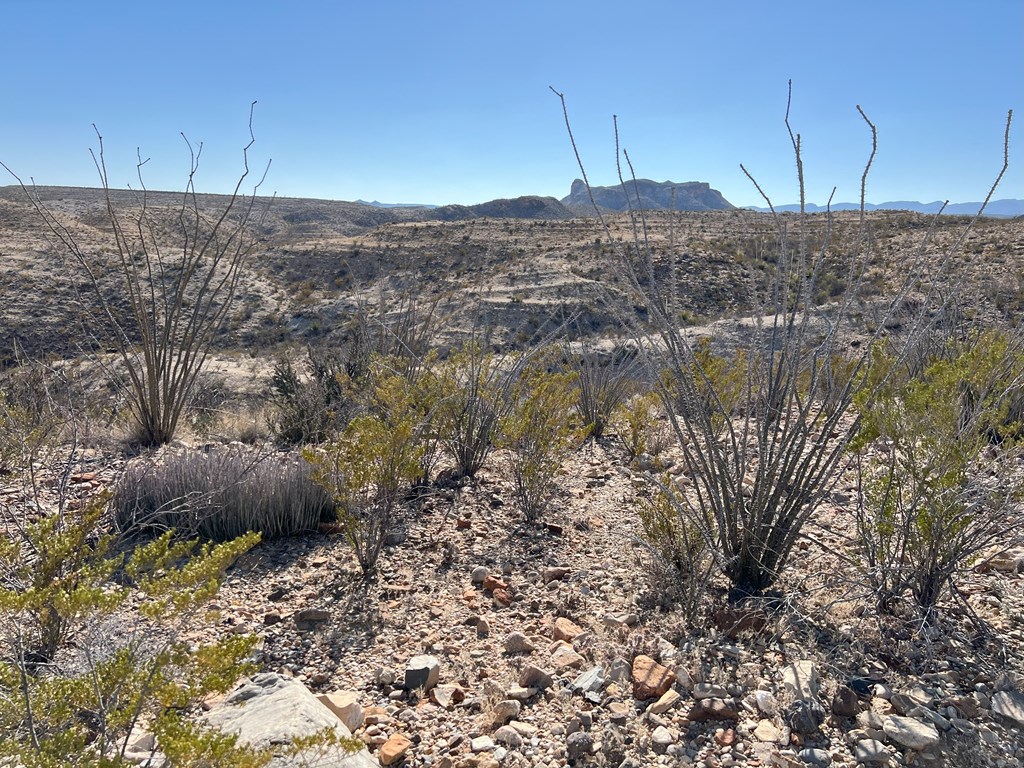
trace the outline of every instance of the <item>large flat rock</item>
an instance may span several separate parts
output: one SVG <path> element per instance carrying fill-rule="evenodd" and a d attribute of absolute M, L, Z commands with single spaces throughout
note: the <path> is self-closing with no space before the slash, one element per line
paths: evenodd
<path fill-rule="evenodd" d="M 338 717 L 299 682 L 272 673 L 258 674 L 250 681 L 243 684 L 207 713 L 204 718 L 207 724 L 224 732 L 238 734 L 240 743 L 260 748 L 272 747 L 278 753 L 270 764 L 274 768 L 296 768 L 300 766 L 314 768 L 379 768 L 379 764 L 365 749 L 352 755 L 337 747 L 313 748 L 299 755 L 285 755 L 281 745 L 288 745 L 295 737 L 307 737 L 327 729 L 334 730 L 339 736 L 348 737 L 352 734 Z"/>

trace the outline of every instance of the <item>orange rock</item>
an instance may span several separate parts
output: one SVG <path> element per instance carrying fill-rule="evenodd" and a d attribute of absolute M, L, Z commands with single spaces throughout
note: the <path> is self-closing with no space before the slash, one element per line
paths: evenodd
<path fill-rule="evenodd" d="M 379 761 L 382 766 L 389 766 L 399 762 L 403 759 L 412 745 L 412 741 L 403 735 L 399 734 L 394 734 L 382 745 L 378 753 L 378 757 Z"/>
<path fill-rule="evenodd" d="M 552 635 L 555 640 L 562 640 L 571 643 L 578 635 L 582 634 L 584 630 L 568 619 L 563 617 L 560 617 L 555 620 Z"/>
<path fill-rule="evenodd" d="M 675 674 L 666 667 L 656 662 L 653 658 L 643 655 L 639 655 L 633 660 L 632 671 L 633 695 L 637 700 L 645 700 L 662 696 L 672 686 L 676 679 Z"/>
<path fill-rule="evenodd" d="M 733 728 L 720 729 L 715 730 L 714 739 L 719 745 L 726 746 L 732 745 L 736 739 L 736 734 Z"/>
<path fill-rule="evenodd" d="M 508 585 L 499 578 L 488 574 L 483 581 L 483 589 L 487 591 L 493 591 L 499 589 L 506 589 Z"/>

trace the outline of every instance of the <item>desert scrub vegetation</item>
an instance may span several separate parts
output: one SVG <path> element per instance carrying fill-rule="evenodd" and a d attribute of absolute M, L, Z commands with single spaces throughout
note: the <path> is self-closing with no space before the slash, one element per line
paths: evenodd
<path fill-rule="evenodd" d="M 574 391 L 575 375 L 566 373 L 548 372 L 543 355 L 521 371 L 512 388 L 510 408 L 500 421 L 498 428 L 498 444 L 510 451 L 511 472 L 517 504 L 528 522 L 535 521 L 547 507 L 557 489 L 557 478 L 564 461 L 582 439 L 584 432 L 575 421 L 572 409 L 578 393 Z"/>
<path fill-rule="evenodd" d="M 718 367 L 718 356 L 708 357 L 677 324 L 682 283 L 675 253 L 659 258 L 654 250 L 628 152 L 620 150 L 617 124 L 615 130 L 615 160 L 621 185 L 630 204 L 632 239 L 616 244 L 608 221 L 594 202 L 594 211 L 616 250 L 618 267 L 630 289 L 627 300 L 644 308 L 644 322 L 631 322 L 629 331 L 653 368 L 666 371 L 657 383 L 685 470 L 692 481 L 677 510 L 686 525 L 694 526 L 711 546 L 716 564 L 731 584 L 733 597 L 763 594 L 779 582 L 797 542 L 841 472 L 849 446 L 862 425 L 853 400 L 860 391 L 869 403 L 884 383 L 872 374 L 872 343 L 888 330 L 901 331 L 903 345 L 895 353 L 899 359 L 942 313 L 930 312 L 948 302 L 940 290 L 958 265 L 959 248 L 977 217 L 966 225 L 963 235 L 931 265 L 923 258 L 929 242 L 926 235 L 910 255 L 902 278 L 883 301 L 872 301 L 878 323 L 859 347 L 849 345 L 850 334 L 865 332 L 850 323 L 875 254 L 865 210 L 866 182 L 877 151 L 877 129 L 859 106 L 858 111 L 870 133 L 871 144 L 861 181 L 860 224 L 843 245 L 848 258 L 848 285 L 838 301 L 818 305 L 835 234 L 832 212 L 815 220 L 807 215 L 801 137 L 791 128 L 788 100 L 785 123 L 796 165 L 800 210 L 794 217 L 780 216 L 753 176 L 741 167 L 767 204 L 774 227 L 771 277 L 754 285 L 751 314 L 726 355 L 730 362 Z M 576 145 L 564 95 L 558 92 L 569 138 L 588 190 L 587 172 Z M 1003 165 L 984 202 L 990 200 L 1008 165 L 1010 113 L 1005 129 Z M 840 376 L 835 376 L 837 358 L 849 361 Z"/>
<path fill-rule="evenodd" d="M 386 540 L 397 524 L 406 492 L 422 475 L 423 448 L 420 441 L 427 425 L 422 421 L 407 379 L 397 374 L 381 374 L 372 385 L 372 398 L 366 411 L 353 418 L 336 440 L 327 443 L 320 449 L 307 448 L 303 455 L 312 467 L 314 480 L 335 500 L 337 518 L 354 550 L 365 578 L 372 578 Z"/>
<path fill-rule="evenodd" d="M 661 455 L 674 438 L 669 432 L 659 392 L 647 390 L 635 393 L 616 408 L 612 418 L 612 427 L 617 443 L 621 446 L 630 462 L 649 462 Z"/>
<path fill-rule="evenodd" d="M 636 386 L 636 376 L 640 368 L 638 359 L 627 350 L 617 349 L 607 356 L 591 349 L 574 350 L 570 344 L 563 348 L 563 356 L 567 363 L 566 368 L 574 374 L 576 398 L 575 405 L 587 437 L 597 440 L 603 437 L 616 411 L 632 393 Z"/>
<path fill-rule="evenodd" d="M 187 142 L 190 162 L 179 204 L 175 208 L 156 207 L 150 202 L 143 175 L 144 159 L 137 163 L 139 190 L 121 194 L 110 188 L 102 135 L 96 130 L 98 146 L 94 159 L 104 197 L 107 229 L 112 246 L 98 251 L 80 242 L 59 216 L 7 166 L 47 230 L 82 277 L 87 295 L 76 303 L 84 314 L 80 319 L 85 336 L 100 349 L 112 348 L 120 368 L 108 367 L 111 374 L 125 392 L 134 418 L 138 443 L 148 446 L 164 445 L 174 437 L 207 358 L 212 341 L 230 317 L 239 282 L 256 242 L 251 232 L 258 217 L 256 193 L 263 180 L 257 181 L 249 195 L 241 191 L 249 175 L 249 152 L 255 141 L 250 110 L 248 142 L 242 152 L 243 169 L 221 210 L 207 210 L 200 200 L 195 187 L 202 149 Z M 177 252 L 172 254 L 165 246 L 172 241 Z"/>
<path fill-rule="evenodd" d="M 128 532 L 176 530 L 180 535 L 194 535 L 217 541 L 230 540 L 251 531 L 259 532 L 268 539 L 316 531 L 321 522 L 334 520 L 334 503 L 332 497 L 313 481 L 308 464 L 296 453 L 261 453 L 235 446 L 213 446 L 205 450 L 190 449 L 166 450 L 130 463 L 119 479 L 111 500 L 114 524 L 121 530 Z"/>
<path fill-rule="evenodd" d="M 228 690 L 242 674 L 252 671 L 246 662 L 255 638 L 235 636 L 209 643 L 184 642 L 183 630 L 216 594 L 225 568 L 259 540 L 255 533 L 217 545 L 173 538 L 171 532 L 133 548 L 128 547 L 103 528 L 106 498 L 99 496 L 77 509 L 66 508 L 34 522 L 17 524 L 13 535 L 0 540 L 0 759 L 24 767 L 66 765 L 70 756 L 81 766 L 117 766 L 129 764 L 126 754 L 137 728 L 153 734 L 167 765 L 263 765 L 266 758 L 236 745 L 236 738 L 203 730 L 186 717 L 191 707 L 208 695 Z M 6 509 L 8 522 L 22 519 L 18 511 Z"/>
<path fill-rule="evenodd" d="M 306 350 L 306 359 L 301 363 L 295 363 L 290 355 L 284 355 L 275 362 L 270 383 L 271 399 L 275 407 L 275 414 L 272 418 L 271 429 L 277 441 L 284 445 L 299 445 L 324 442 L 333 433 L 344 427 L 346 420 L 351 417 L 354 408 L 348 363 L 341 350 L 321 349 L 310 346 Z"/>
<path fill-rule="evenodd" d="M 851 447 L 862 452 L 859 465 L 860 489 L 856 522 L 861 544 L 860 558 L 880 611 L 891 614 L 908 595 L 922 619 L 931 622 L 941 596 L 955 591 L 958 576 L 983 555 L 1017 546 L 1024 538 L 1024 523 L 1011 511 L 1024 497 L 1024 480 L 1017 465 L 1024 446 L 1024 338 L 1001 331 L 971 332 L 964 339 L 952 340 L 913 377 L 893 370 L 894 356 L 881 344 L 872 353 L 878 360 L 871 373 L 883 383 L 856 396 L 864 426 Z"/>
<path fill-rule="evenodd" d="M 703 608 L 715 570 L 715 564 L 710 545 L 703 537 L 708 525 L 698 526 L 692 523 L 682 496 L 683 492 L 669 475 L 664 474 L 651 480 L 636 499 L 637 513 L 642 534 L 642 542 L 651 560 L 648 572 L 652 590 L 661 596 L 661 602 L 677 607 L 688 620 L 695 621 Z"/>
<path fill-rule="evenodd" d="M 499 357 L 488 351 L 478 339 L 472 338 L 450 353 L 438 366 L 438 388 L 445 394 L 436 406 L 436 428 L 440 443 L 453 462 L 458 476 L 472 478 L 482 468 L 493 447 L 500 421 L 507 413 L 513 400 L 512 391 L 522 362 Z"/>

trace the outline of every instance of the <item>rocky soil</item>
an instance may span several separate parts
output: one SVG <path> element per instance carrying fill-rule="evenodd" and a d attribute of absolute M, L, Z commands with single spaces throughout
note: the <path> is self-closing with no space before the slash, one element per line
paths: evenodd
<path fill-rule="evenodd" d="M 877 619 L 842 554 L 847 548 L 849 491 L 841 485 L 802 548 L 778 599 L 728 611 L 720 585 L 713 586 L 700 620 L 688 622 L 674 604 L 670 582 L 657 579 L 639 542 L 634 504 L 643 480 L 610 447 L 586 446 L 566 467 L 564 493 L 540 524 L 526 525 L 516 511 L 499 456 L 473 486 L 442 489 L 423 503 L 386 550 L 375 579 L 364 582 L 342 536 L 321 535 L 269 542 L 250 553 L 234 567 L 218 599 L 219 625 L 196 628 L 197 637 L 219 632 L 254 632 L 262 636 L 259 665 L 322 695 L 382 765 L 431 766 L 767 766 L 844 765 L 1019 766 L 1024 764 L 1024 551 L 1010 552 L 979 566 L 961 587 L 965 602 L 947 607 L 937 629 Z"/>

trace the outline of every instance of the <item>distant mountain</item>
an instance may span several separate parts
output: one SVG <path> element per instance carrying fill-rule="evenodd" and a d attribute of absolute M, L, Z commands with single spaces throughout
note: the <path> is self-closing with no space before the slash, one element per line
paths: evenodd
<path fill-rule="evenodd" d="M 575 214 L 554 197 L 524 196 L 511 199 L 499 199 L 471 206 L 457 205 L 448 205 L 435 208 L 425 218 L 433 220 L 452 221 L 484 217 L 497 218 L 538 219 L 570 219 Z"/>
<path fill-rule="evenodd" d="M 927 203 L 913 201 L 892 201 L 879 204 L 865 204 L 865 210 L 902 210 L 927 214 L 937 214 L 942 208 L 942 201 Z M 1024 215 L 1024 199 L 1001 199 L 991 201 L 985 211 L 985 215 L 996 217 L 1012 217 Z M 975 215 L 981 207 L 981 202 L 951 203 L 942 211 L 946 215 Z M 832 211 L 860 210 L 859 203 L 838 203 L 831 206 Z M 799 211 L 799 204 L 776 205 L 776 211 L 785 212 Z M 828 208 L 814 204 L 806 204 L 805 211 L 812 213 L 825 212 Z M 763 212 L 770 211 L 767 207 L 748 206 L 748 209 Z"/>
<path fill-rule="evenodd" d="M 734 208 L 717 190 L 712 189 L 708 183 L 700 182 L 677 183 L 672 181 L 656 182 L 645 178 L 627 182 L 625 191 L 621 185 L 591 188 L 594 200 L 599 207 L 613 211 L 624 211 L 631 207 L 649 210 L 667 209 L 682 211 L 726 210 Z M 574 209 L 592 208 L 592 203 L 585 184 L 582 180 L 578 179 L 572 183 L 570 194 L 560 202 Z"/>
<path fill-rule="evenodd" d="M 377 201 L 367 201 L 361 199 L 353 201 L 358 204 L 381 208 L 426 208 L 431 209 L 439 206 L 432 204 L 408 203 L 384 203 Z"/>

